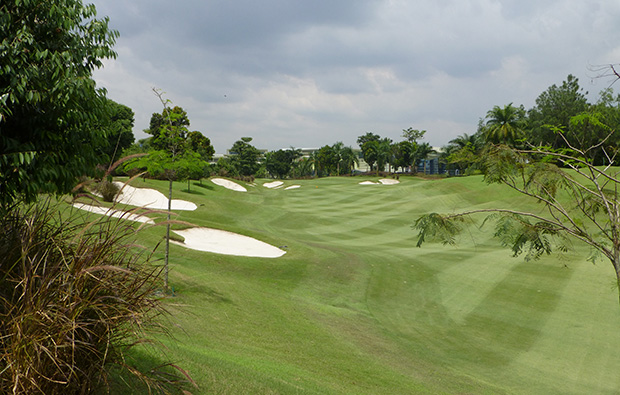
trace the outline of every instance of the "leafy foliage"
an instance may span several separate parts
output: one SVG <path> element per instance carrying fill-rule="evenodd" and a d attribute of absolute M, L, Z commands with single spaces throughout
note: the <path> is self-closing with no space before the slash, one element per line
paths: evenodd
<path fill-rule="evenodd" d="M 332 174 L 337 174 L 338 166 L 340 158 L 332 146 L 326 145 L 317 150 L 314 154 L 314 160 L 315 168 L 319 177 L 324 176 L 328 176 Z"/>
<path fill-rule="evenodd" d="M 208 161 L 212 159 L 215 152 L 215 150 L 211 143 L 210 139 L 205 136 L 201 133 L 197 131 L 192 131 L 187 134 L 187 143 L 192 151 L 198 153 L 203 160 Z"/>
<path fill-rule="evenodd" d="M 351 147 L 343 147 L 340 152 L 339 157 L 340 155 L 339 170 L 339 174 L 343 174 L 344 170 L 348 173 L 352 172 L 355 167 L 355 165 L 359 165 L 359 160 L 357 155 Z"/>
<path fill-rule="evenodd" d="M 281 150 L 270 152 L 265 156 L 266 164 L 266 170 L 272 177 L 281 178 L 287 177 L 290 173 L 293 167 L 294 162 L 301 156 L 301 151 L 292 149 Z"/>
<path fill-rule="evenodd" d="M 187 127 L 191 124 L 185 110 L 178 106 L 172 108 L 168 107 L 168 103 L 165 101 L 162 113 L 153 113 L 150 122 L 150 127 L 144 131 L 153 136 L 150 143 L 155 150 L 171 150 L 174 141 L 170 141 L 175 137 L 180 140 L 185 140 L 189 131 Z"/>
<path fill-rule="evenodd" d="M 250 137 L 244 137 L 234 143 L 230 150 L 231 158 L 230 156 L 230 161 L 238 174 L 244 176 L 250 176 L 256 174 L 260 167 L 259 161 L 261 154 L 259 150 L 251 144 L 252 138 Z"/>
<path fill-rule="evenodd" d="M 135 118 L 134 113 L 129 107 L 115 102 L 109 99 L 105 99 L 105 105 L 104 118 L 99 121 L 104 131 L 106 138 L 106 142 L 104 146 L 100 148 L 106 158 L 108 163 L 113 163 L 122 157 L 122 153 L 133 144 L 134 140 L 133 129 Z"/>
<path fill-rule="evenodd" d="M 520 139 L 524 137 L 525 115 L 525 110 L 523 106 L 515 107 L 510 103 L 502 108 L 498 106 L 494 106 L 487 114 L 484 134 L 486 141 L 495 144 L 503 144 L 514 145 Z"/>
<path fill-rule="evenodd" d="M 112 48 L 118 33 L 108 28 L 108 18 L 97 19 L 95 6 L 83 4 L 81 0 L 33 1 L 7 0 L 0 7 L 0 203 L 5 208 L 18 198 L 34 201 L 40 192 L 66 193 L 72 189 L 78 177 L 93 169 L 98 161 L 97 147 L 105 144 L 104 135 L 96 126 L 104 108 L 104 91 L 96 88 L 91 76 L 93 70 L 102 66 L 102 59 L 116 57 Z"/>
<path fill-rule="evenodd" d="M 403 129 L 402 137 L 404 137 L 408 143 L 417 143 L 417 141 L 423 138 L 426 133 L 426 130 L 420 130 L 414 129 L 410 127 L 411 128 Z"/>
<path fill-rule="evenodd" d="M 431 213 L 417 219 L 413 227 L 419 230 L 418 239 L 416 246 L 419 247 L 428 239 L 437 240 L 444 244 L 450 245 L 454 245 L 456 242 L 455 236 L 459 234 L 462 228 L 459 223 L 463 221 L 463 216 L 457 217 L 455 219 L 435 213 Z"/>
<path fill-rule="evenodd" d="M 588 110 L 588 105 L 586 96 L 579 84 L 579 79 L 569 74 L 567 78 L 560 86 L 554 84 L 551 86 L 536 99 L 536 105 L 528 113 L 530 132 L 528 137 L 528 141 L 536 145 L 541 144 L 550 145 L 554 148 L 561 148 L 565 142 L 546 125 L 551 125 L 564 130 L 568 129 L 571 117 Z"/>
<path fill-rule="evenodd" d="M 510 247 L 515 256 L 527 251 L 526 259 L 534 259 L 553 250 L 552 240 L 556 239 L 559 250 L 564 251 L 570 246 L 567 242 L 569 237 L 585 243 L 611 262 L 620 286 L 620 199 L 618 193 L 620 186 L 619 171 L 611 166 L 615 163 L 616 146 L 608 143 L 611 133 L 594 145 L 574 146 L 563 133 L 558 133 L 565 148 L 555 148 L 548 146 L 531 146 L 527 149 L 516 149 L 504 145 L 494 146 L 485 153 L 485 180 L 489 183 L 500 183 L 542 204 L 544 208 L 543 213 L 522 212 L 509 208 L 480 209 L 450 215 L 430 214 L 422 217 L 414 224 L 418 230 L 418 247 L 429 237 L 438 236 L 443 240 L 448 240 L 458 229 L 451 222 L 478 213 L 493 213 L 486 219 L 496 221 L 496 234 L 504 246 Z M 592 163 L 589 153 L 597 149 L 607 161 L 607 167 L 599 167 Z M 590 122 L 588 116 L 582 115 L 571 118 L 570 123 Z"/>

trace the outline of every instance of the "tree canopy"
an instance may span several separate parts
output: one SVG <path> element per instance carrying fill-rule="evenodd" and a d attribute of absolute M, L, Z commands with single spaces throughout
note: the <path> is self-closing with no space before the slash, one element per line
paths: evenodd
<path fill-rule="evenodd" d="M 487 142 L 495 144 L 503 144 L 514 145 L 520 139 L 524 137 L 525 115 L 525 110 L 523 106 L 515 107 L 511 103 L 502 107 L 494 106 L 493 109 L 488 111 L 486 118 L 486 124 L 484 130 L 484 135 Z"/>
<path fill-rule="evenodd" d="M 104 113 L 104 117 L 100 122 L 106 137 L 105 145 L 100 148 L 110 164 L 116 161 L 122 156 L 123 151 L 131 146 L 134 142 L 133 128 L 135 120 L 134 113 L 132 109 L 122 104 L 117 103 L 107 98 L 105 102 L 106 111 Z"/>
<path fill-rule="evenodd" d="M 102 59 L 116 57 L 112 48 L 119 33 L 109 28 L 107 18 L 97 18 L 94 5 L 85 5 L 79 0 L 35 1 L 7 0 L 0 7 L 0 125 L 0 205 L 4 208 L 16 199 L 35 200 L 39 192 L 64 193 L 71 191 L 78 177 L 93 170 L 99 159 L 97 147 L 105 145 L 105 135 L 96 125 L 105 108 L 104 91 L 97 87 L 91 76 L 94 69 L 102 67 Z"/>
<path fill-rule="evenodd" d="M 527 140 L 534 144 L 544 144 L 551 143 L 553 147 L 557 148 L 563 145 L 563 140 L 555 133 L 547 127 L 547 125 L 567 129 L 569 125 L 570 118 L 588 109 L 588 104 L 586 96 L 579 84 L 579 79 L 569 74 L 567 78 L 559 87 L 555 83 L 537 97 L 536 104 L 528 113 L 530 133 Z"/>
<path fill-rule="evenodd" d="M 229 151 L 231 155 L 230 162 L 237 173 L 243 176 L 251 176 L 256 174 L 260 166 L 259 161 L 261 154 L 259 150 L 251 144 L 252 138 L 250 137 L 242 137 L 241 139 L 235 142 Z"/>
<path fill-rule="evenodd" d="M 266 170 L 272 177 L 279 178 L 286 178 L 290 173 L 293 168 L 294 161 L 301 157 L 301 150 L 290 149 L 284 150 L 279 150 L 267 153 L 265 158 L 266 162 Z"/>

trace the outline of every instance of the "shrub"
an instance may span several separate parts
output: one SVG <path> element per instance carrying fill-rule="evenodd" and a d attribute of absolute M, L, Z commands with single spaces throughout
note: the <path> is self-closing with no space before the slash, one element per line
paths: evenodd
<path fill-rule="evenodd" d="M 116 184 L 106 179 L 102 179 L 97 185 L 96 190 L 102 197 L 105 202 L 113 202 L 118 193 L 119 193 L 120 189 Z"/>
<path fill-rule="evenodd" d="M 162 329 L 155 320 L 164 310 L 154 296 L 160 269 L 150 264 L 136 252 L 132 242 L 135 231 L 127 221 L 104 217 L 97 221 L 85 224 L 75 211 L 60 210 L 59 205 L 47 202 L 13 209 L 0 218 L 0 332 L 0 392 L 26 394 L 89 393 L 107 388 L 114 381 L 110 371 L 130 373 L 151 388 L 166 390 L 166 385 L 128 365 L 124 357 L 133 345 L 144 341 L 146 331 Z"/>

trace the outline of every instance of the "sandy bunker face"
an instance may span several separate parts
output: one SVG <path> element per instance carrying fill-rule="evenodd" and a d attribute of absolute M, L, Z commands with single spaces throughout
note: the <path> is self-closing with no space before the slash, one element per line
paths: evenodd
<path fill-rule="evenodd" d="M 119 203 L 148 208 L 167 210 L 168 208 L 168 198 L 163 194 L 153 189 L 145 188 L 137 188 L 118 182 L 114 182 L 118 187 L 122 189 L 121 193 L 115 200 Z M 193 211 L 197 209 L 196 204 L 185 200 L 171 199 L 171 210 L 180 210 Z"/>
<path fill-rule="evenodd" d="M 96 214 L 109 216 L 143 223 L 154 224 L 153 220 L 143 215 L 135 214 L 126 212 L 121 210 L 109 209 L 105 207 L 101 207 L 80 203 L 74 203 L 73 206 L 79 209 L 91 212 Z"/>
<path fill-rule="evenodd" d="M 358 183 L 361 185 L 395 185 L 400 183 L 400 181 L 392 179 L 381 179 L 377 182 L 369 181 L 365 181 Z"/>
<path fill-rule="evenodd" d="M 286 251 L 266 243 L 250 237 L 230 232 L 215 229 L 205 228 L 191 228 L 184 230 L 175 230 L 173 231 L 186 239 L 184 243 L 175 243 L 191 249 L 227 255 L 252 257 L 275 258 L 281 257 Z"/>
<path fill-rule="evenodd" d="M 215 178 L 210 181 L 217 185 L 234 191 L 243 192 L 247 192 L 246 188 L 232 181 L 225 179 L 219 178 Z"/>
<path fill-rule="evenodd" d="M 282 181 L 275 181 L 271 182 L 265 183 L 262 185 L 267 188 L 272 189 L 280 187 L 284 184 Z"/>

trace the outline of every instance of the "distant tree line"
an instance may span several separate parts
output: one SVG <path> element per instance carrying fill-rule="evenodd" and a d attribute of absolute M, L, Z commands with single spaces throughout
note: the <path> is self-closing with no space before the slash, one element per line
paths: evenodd
<path fill-rule="evenodd" d="M 590 146 L 594 147 L 589 153 L 592 164 L 602 164 L 605 160 L 603 150 L 593 146 L 607 138 L 607 144 L 617 146 L 620 141 L 620 135 L 616 133 L 608 137 L 609 130 L 617 130 L 620 125 L 620 95 L 615 95 L 611 88 L 604 89 L 599 94 L 598 100 L 594 103 L 589 103 L 586 94 L 580 86 L 578 79 L 570 74 L 567 78 L 560 86 L 554 84 L 538 96 L 534 107 L 526 110 L 523 105 L 516 106 L 512 103 L 502 106 L 495 106 L 480 120 L 477 131 L 473 134 L 463 134 L 452 140 L 443 148 L 442 159 L 451 170 L 460 169 L 464 175 L 481 171 L 485 151 L 492 145 L 503 145 L 519 149 L 531 145 L 553 149 L 566 149 L 570 146 Z"/>

